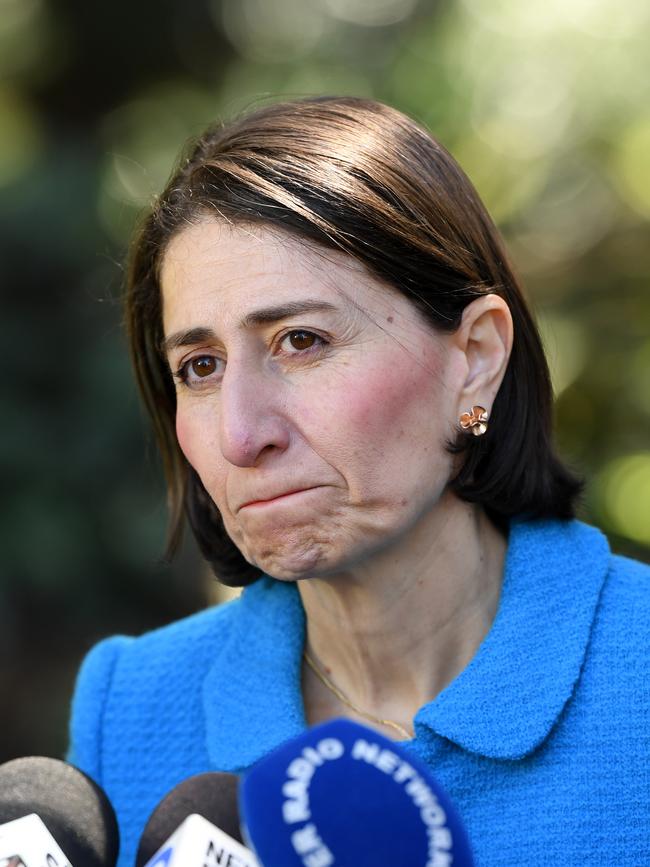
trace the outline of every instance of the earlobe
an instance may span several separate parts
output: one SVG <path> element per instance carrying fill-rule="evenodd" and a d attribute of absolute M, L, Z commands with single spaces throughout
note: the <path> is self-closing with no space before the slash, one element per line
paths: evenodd
<path fill-rule="evenodd" d="M 507 304 L 499 295 L 483 295 L 469 304 L 464 310 L 461 325 L 456 334 L 458 348 L 465 353 L 466 375 L 459 397 L 459 412 L 476 405 L 490 409 L 495 398 L 506 370 L 512 347 L 513 335 L 512 317 Z"/>

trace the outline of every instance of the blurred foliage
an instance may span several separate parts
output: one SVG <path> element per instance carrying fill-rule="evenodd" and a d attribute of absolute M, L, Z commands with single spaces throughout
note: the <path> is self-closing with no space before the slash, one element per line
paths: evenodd
<path fill-rule="evenodd" d="M 185 4 L 164 0 L 90 4 L 76 0 L 0 0 L 0 282 L 3 291 L 2 464 L 3 503 L 0 590 L 0 687 L 5 696 L 0 761 L 25 753 L 60 754 L 65 748 L 69 696 L 80 657 L 99 636 L 117 631 L 138 632 L 194 611 L 210 600 L 210 589 L 191 543 L 172 566 L 161 564 L 165 518 L 160 468 L 138 406 L 121 333 L 119 301 L 124 253 L 135 217 L 164 183 L 182 142 L 217 117 L 226 117 L 262 99 L 329 92 L 374 96 L 393 104 L 427 124 L 464 166 L 499 224 L 538 311 L 553 370 L 561 451 L 589 480 L 582 516 L 606 529 L 618 551 L 650 559 L 650 257 L 650 79 L 647 74 L 650 8 L 645 0 L 627 0 L 624 15 L 615 0 L 551 0 L 537 5 L 513 0 L 197 0 Z"/>

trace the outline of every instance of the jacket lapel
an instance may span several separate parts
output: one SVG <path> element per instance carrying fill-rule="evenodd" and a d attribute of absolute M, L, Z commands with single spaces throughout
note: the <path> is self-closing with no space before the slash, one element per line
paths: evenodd
<path fill-rule="evenodd" d="M 301 663 L 304 640 L 304 614 L 297 587 L 264 577 L 245 590 L 240 599 L 233 603 L 233 616 L 228 625 L 229 631 L 204 682 L 204 702 L 208 753 L 215 769 L 236 773 L 245 769 L 282 742 L 299 734 L 306 726 L 300 686 Z"/>

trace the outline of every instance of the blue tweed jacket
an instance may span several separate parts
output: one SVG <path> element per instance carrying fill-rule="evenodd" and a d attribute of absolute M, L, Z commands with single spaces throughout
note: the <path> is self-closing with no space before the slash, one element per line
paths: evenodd
<path fill-rule="evenodd" d="M 425 761 L 456 803 L 466 823 L 479 867 L 532 867 L 592 865 L 650 865 L 650 567 L 611 555 L 603 534 L 581 523 L 548 521 L 512 524 L 500 607 L 492 627 L 471 663 L 435 700 L 421 708 L 415 719 L 415 739 L 406 745 Z M 116 809 L 123 839 L 119 867 L 132 867 L 139 836 L 152 809 L 181 779 L 206 770 L 243 771 L 281 742 L 300 733 L 306 725 L 300 690 L 301 655 L 304 638 L 304 612 L 295 586 L 264 579 L 247 589 L 240 599 L 138 638 L 115 637 L 98 644 L 84 661 L 73 702 L 71 760 L 102 784 Z"/>

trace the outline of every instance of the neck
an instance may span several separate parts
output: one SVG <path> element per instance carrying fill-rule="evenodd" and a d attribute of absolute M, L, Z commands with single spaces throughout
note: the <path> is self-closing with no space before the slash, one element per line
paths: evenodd
<path fill-rule="evenodd" d="M 322 671 L 354 706 L 378 718 L 391 719 L 411 731 L 413 717 L 420 707 L 430 701 L 468 665 L 491 626 L 498 607 L 507 542 L 478 506 L 465 504 L 449 493 L 438 510 L 409 531 L 397 544 L 340 575 L 304 580 L 298 584 L 307 618 L 307 650 Z M 313 723 L 338 714 L 356 717 L 308 667 L 303 668 L 303 687 L 308 721 Z"/>

